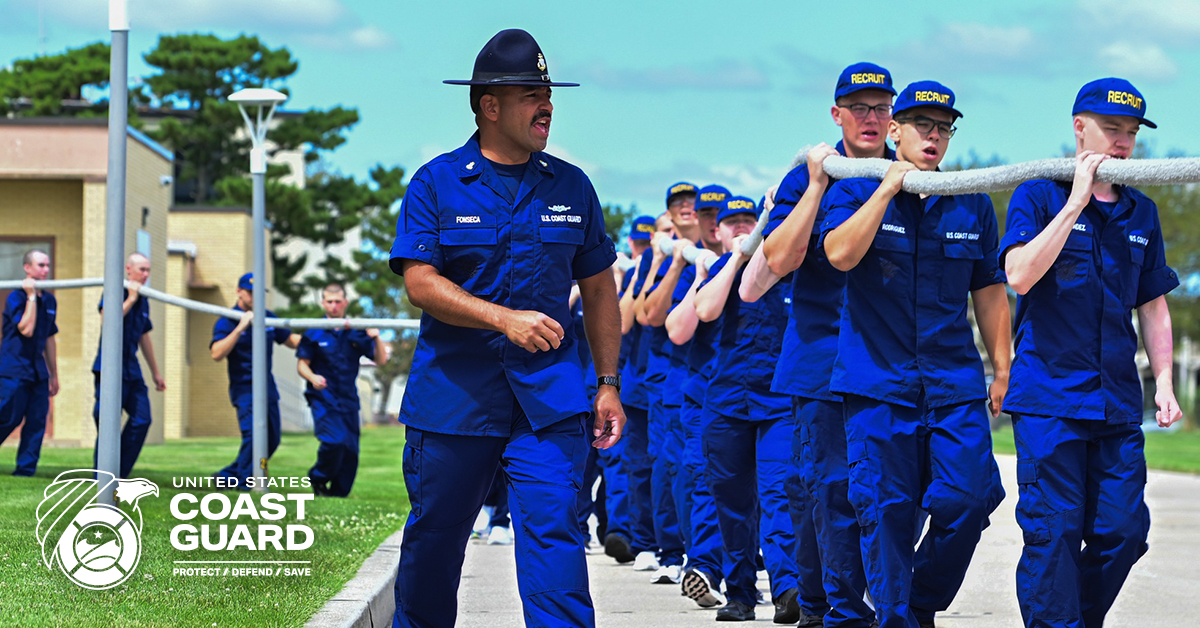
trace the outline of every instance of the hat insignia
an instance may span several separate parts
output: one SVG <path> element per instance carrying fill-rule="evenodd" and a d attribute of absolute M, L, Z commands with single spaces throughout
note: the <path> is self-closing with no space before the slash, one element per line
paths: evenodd
<path fill-rule="evenodd" d="M 545 72 L 547 68 L 546 62 L 542 53 L 540 51 L 537 55 L 537 67 L 539 71 Z"/>

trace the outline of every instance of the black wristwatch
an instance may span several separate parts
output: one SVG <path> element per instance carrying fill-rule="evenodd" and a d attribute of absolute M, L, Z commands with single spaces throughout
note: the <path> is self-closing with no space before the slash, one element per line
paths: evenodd
<path fill-rule="evenodd" d="M 618 376 L 599 376 L 597 379 L 597 387 L 605 385 L 614 386 L 619 393 L 621 386 L 619 374 Z"/>

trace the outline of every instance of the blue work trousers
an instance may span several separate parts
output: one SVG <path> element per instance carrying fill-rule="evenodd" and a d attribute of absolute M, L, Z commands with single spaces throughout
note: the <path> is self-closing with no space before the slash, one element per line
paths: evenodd
<path fill-rule="evenodd" d="M 725 578 L 729 598 L 753 607 L 756 603 L 757 587 L 756 563 L 760 541 L 765 565 L 770 578 L 772 598 L 798 585 L 795 558 L 795 539 L 786 487 L 797 471 L 791 459 L 792 421 L 784 419 L 747 421 L 722 415 L 706 407 L 707 423 L 703 435 L 707 479 L 715 501 L 720 531 L 732 565 Z"/>
<path fill-rule="evenodd" d="M 128 416 L 121 433 L 119 478 L 128 478 L 144 444 L 152 420 L 148 389 L 142 379 L 132 379 L 122 381 L 121 408 Z M 93 414 L 94 422 L 99 430 L 100 398 L 100 373 L 93 371 L 95 395 Z M 94 468 L 98 468 L 98 444 L 98 437 L 94 452 Z"/>
<path fill-rule="evenodd" d="M 20 435 L 16 459 L 16 463 L 12 476 L 34 476 L 40 456 L 41 445 L 45 434 L 47 418 L 49 410 L 49 388 L 47 380 L 37 381 L 0 377 L 0 443 L 3 443 L 14 430 L 24 422 Z"/>
<path fill-rule="evenodd" d="M 235 461 L 218 472 L 218 476 L 236 478 L 239 483 L 239 488 L 245 489 L 247 479 L 253 476 L 254 463 L 253 456 L 253 404 L 251 395 L 244 395 L 234 402 L 242 438 L 241 445 Z M 267 429 L 268 460 L 280 444 L 281 424 L 278 401 L 268 399 L 267 404 Z"/>
<path fill-rule="evenodd" d="M 518 413 L 509 437 L 447 435 L 407 427 L 403 469 L 411 508 L 404 530 L 395 589 L 396 611 L 393 625 L 397 628 L 443 628 L 456 624 L 457 595 L 468 537 L 499 463 L 506 474 L 514 533 L 518 587 L 524 610 L 525 625 L 530 628 L 590 628 L 596 624 L 589 589 L 585 554 L 579 533 L 576 503 L 591 435 L 584 413 L 534 432 L 523 413 Z"/>
<path fill-rule="evenodd" d="M 820 565 L 824 596 L 829 610 L 824 614 L 826 628 L 868 628 L 875 620 L 875 612 L 864 600 L 866 581 L 860 545 L 860 527 L 848 495 L 849 475 L 845 424 L 842 403 L 801 397 L 793 397 L 796 426 L 795 455 L 801 466 L 801 476 L 811 516 L 804 524 L 813 526 Z M 802 575 L 810 558 L 802 547 L 807 534 L 797 527 L 798 562 Z"/>
<path fill-rule="evenodd" d="M 617 444 L 607 449 L 597 450 L 601 469 L 602 480 L 601 487 L 605 517 L 600 539 L 603 543 L 604 536 L 614 533 L 622 535 L 627 539 L 633 538 L 630 532 L 629 483 L 622 461 L 627 438 L 623 437 Z"/>
<path fill-rule="evenodd" d="M 918 628 L 919 622 L 932 620 L 935 613 L 946 609 L 957 594 L 983 529 L 989 524 L 988 517 L 1003 499 L 1004 493 L 993 453 L 987 409 L 983 400 L 935 408 L 925 407 L 923 394 L 916 409 L 853 395 L 844 396 L 849 472 L 848 495 L 862 530 L 862 549 L 868 585 L 881 628 Z M 929 513 L 928 531 L 914 552 L 913 539 L 917 536 L 918 507 Z"/>
<path fill-rule="evenodd" d="M 652 462 L 649 452 L 649 424 L 647 409 L 624 405 L 627 419 L 625 434 L 622 439 L 626 443 L 621 461 L 627 480 L 628 491 L 629 535 L 632 550 L 635 554 L 645 551 L 657 552 L 658 546 L 655 538 L 653 508 L 652 475 Z"/>
<path fill-rule="evenodd" d="M 1100 628 L 1134 563 L 1146 552 L 1150 518 L 1144 499 L 1146 476 L 1143 433 L 1139 425 L 1110 425 L 1100 421 L 1024 415 L 1012 417 L 1018 458 L 1017 468 L 1019 495 L 1017 519 L 1023 531 L 1024 548 L 1017 570 L 1017 593 L 1025 625 L 1030 628 Z"/>
<path fill-rule="evenodd" d="M 718 523 L 716 506 L 708 484 L 702 438 L 702 433 L 707 421 L 701 404 L 690 397 L 686 397 L 680 413 L 684 437 L 684 445 L 682 463 L 679 473 L 683 480 L 683 491 L 690 496 L 690 508 L 686 520 L 681 518 L 681 526 L 685 526 L 691 531 L 686 537 L 690 543 L 686 548 L 689 568 L 699 569 L 708 574 L 713 585 L 718 587 L 724 576 L 728 561 Z"/>
<path fill-rule="evenodd" d="M 684 541 L 680 528 L 680 523 L 675 501 L 675 480 L 682 451 L 682 440 L 678 432 L 671 429 L 672 423 L 678 421 L 679 406 L 665 406 L 660 400 L 652 402 L 649 424 L 649 450 L 652 460 L 652 492 L 655 538 L 659 549 L 658 560 L 661 566 L 683 565 Z"/>
<path fill-rule="evenodd" d="M 333 496 L 344 497 L 349 495 L 356 477 L 359 458 L 360 434 L 360 419 L 357 410 L 348 412 L 329 405 L 310 397 L 309 403 L 313 418 L 314 434 L 319 442 L 316 462 L 309 472 L 309 476 L 315 481 L 326 487 L 329 494 Z"/>

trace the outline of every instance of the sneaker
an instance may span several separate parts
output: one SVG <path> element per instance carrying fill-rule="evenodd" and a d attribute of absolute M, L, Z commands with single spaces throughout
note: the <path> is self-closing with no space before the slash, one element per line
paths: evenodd
<path fill-rule="evenodd" d="M 513 543 L 512 534 L 508 528 L 496 526 L 489 531 L 487 543 L 489 545 L 512 545 Z"/>
<path fill-rule="evenodd" d="M 709 608 L 721 605 L 723 602 L 718 591 L 713 587 L 711 578 L 704 572 L 697 569 L 688 569 L 683 576 L 681 587 L 683 595 L 694 601 L 702 608 Z"/>
<path fill-rule="evenodd" d="M 765 605 L 766 603 L 765 596 L 761 590 L 756 590 L 756 605 Z"/>
<path fill-rule="evenodd" d="M 731 600 L 723 607 L 718 610 L 716 616 L 716 621 L 751 621 L 755 620 L 755 612 L 753 607 L 736 600 Z"/>
<path fill-rule="evenodd" d="M 654 574 L 651 579 L 651 583 L 656 584 L 679 584 L 682 576 L 682 567 L 678 565 L 661 566 Z"/>
<path fill-rule="evenodd" d="M 624 535 L 617 533 L 610 533 L 605 536 L 604 541 L 605 554 L 615 559 L 618 564 L 625 564 L 634 561 L 636 557 L 631 548 L 630 542 Z"/>
<path fill-rule="evenodd" d="M 801 617 L 801 612 L 798 601 L 798 588 L 793 587 L 786 590 L 773 600 L 775 611 L 773 623 L 780 624 L 793 624 L 799 621 Z"/>
<path fill-rule="evenodd" d="M 472 530 L 473 536 L 480 537 L 489 531 L 489 525 L 492 514 L 495 508 L 491 506 L 483 506 L 477 515 Z"/>
<path fill-rule="evenodd" d="M 654 552 L 644 551 L 637 554 L 634 561 L 633 569 L 637 571 L 655 571 L 660 567 Z"/>

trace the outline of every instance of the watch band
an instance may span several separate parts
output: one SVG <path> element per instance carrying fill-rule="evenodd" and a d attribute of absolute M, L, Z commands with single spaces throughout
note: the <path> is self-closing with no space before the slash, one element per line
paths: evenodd
<path fill-rule="evenodd" d="M 621 386 L 619 376 L 599 376 L 597 379 L 597 387 L 604 385 L 607 385 L 615 387 L 619 393 Z"/>

